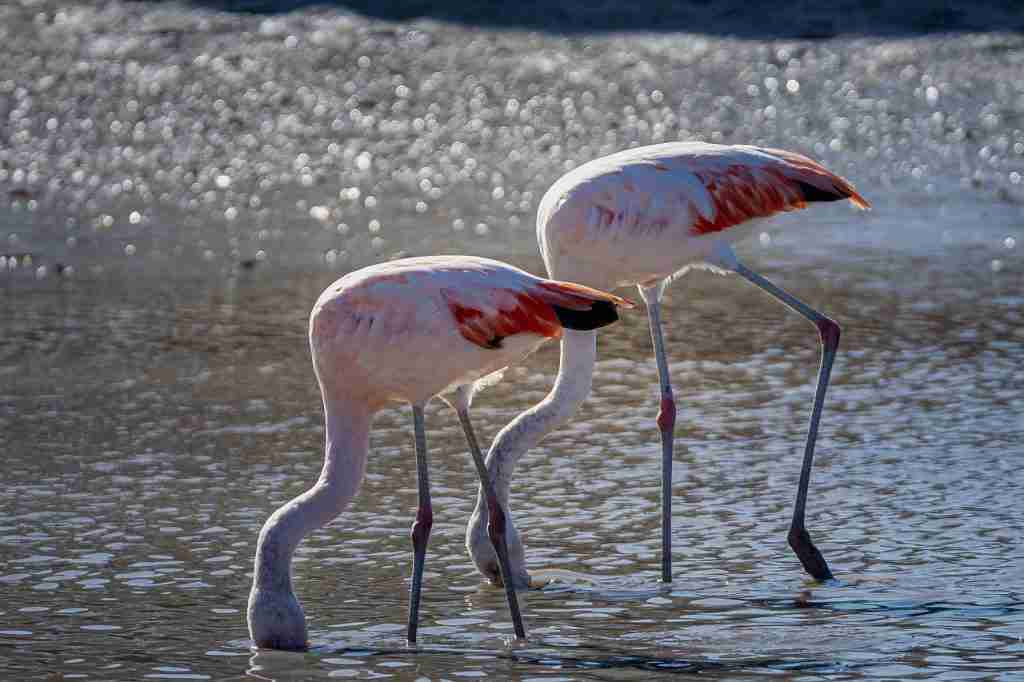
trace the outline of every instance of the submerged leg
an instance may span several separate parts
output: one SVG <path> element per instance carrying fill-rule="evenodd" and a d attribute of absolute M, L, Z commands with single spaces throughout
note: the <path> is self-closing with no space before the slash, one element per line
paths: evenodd
<path fill-rule="evenodd" d="M 466 409 L 456 409 L 465 434 L 484 492 L 484 497 L 488 510 L 488 518 L 487 529 L 489 538 L 497 554 L 502 578 L 517 639 L 525 639 L 525 633 L 514 584 L 510 578 L 511 570 L 506 535 L 506 520 L 504 511 L 501 507 L 489 477 L 483 456 L 480 450 Z"/>
<path fill-rule="evenodd" d="M 423 409 L 423 405 L 414 405 L 413 409 L 419 504 L 416 520 L 412 526 L 411 535 L 414 551 L 414 566 L 408 615 L 407 638 L 410 643 L 415 643 L 417 635 L 420 599 L 426 550 L 433 520 L 429 484 Z"/>
<path fill-rule="evenodd" d="M 661 328 L 660 303 L 664 282 L 652 287 L 640 287 L 640 292 L 646 303 L 652 340 L 658 369 L 661 394 L 660 407 L 656 420 L 661 435 L 662 453 L 661 533 L 662 547 L 661 569 L 663 582 L 672 582 L 671 530 L 672 516 L 672 479 L 674 432 L 676 412 Z"/>
<path fill-rule="evenodd" d="M 821 361 L 811 415 L 793 516 L 788 536 L 788 542 L 809 574 L 819 580 L 831 579 L 833 575 L 823 556 L 813 543 L 805 526 L 805 509 L 815 445 L 825 396 L 840 337 L 840 328 L 838 324 L 737 261 L 733 266 L 736 272 L 755 285 L 771 295 L 814 324 L 818 330 L 822 349 Z"/>
<path fill-rule="evenodd" d="M 558 375 L 551 390 L 543 400 L 520 414 L 499 431 L 492 443 L 485 461 L 494 490 L 505 512 L 507 542 L 512 573 L 511 582 L 520 589 L 530 586 L 530 578 L 526 570 L 522 544 L 515 527 L 508 496 L 518 461 L 547 434 L 552 432 L 571 418 L 589 395 L 592 384 L 592 374 L 596 359 L 596 331 L 563 329 Z M 487 526 L 488 510 L 485 491 L 480 485 L 475 506 L 466 533 L 466 546 L 475 565 L 482 575 L 495 584 L 503 580 L 496 552 L 488 536 Z"/>

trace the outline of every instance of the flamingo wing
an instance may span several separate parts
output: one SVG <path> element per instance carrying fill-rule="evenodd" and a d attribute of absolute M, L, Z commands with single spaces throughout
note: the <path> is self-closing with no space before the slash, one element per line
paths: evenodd
<path fill-rule="evenodd" d="M 538 230 L 546 229 L 555 213 L 564 213 L 569 231 L 587 225 L 599 233 L 654 228 L 655 233 L 678 225 L 694 236 L 718 232 L 750 220 L 806 207 L 807 203 L 848 199 L 859 208 L 868 208 L 868 202 L 844 179 L 803 155 L 782 150 L 745 146 L 728 146 L 680 141 L 631 149 L 583 165 L 559 179 L 541 201 Z"/>
<path fill-rule="evenodd" d="M 614 322 L 617 318 L 616 306 L 633 307 L 632 302 L 617 296 L 572 283 L 539 279 L 520 286 L 502 286 L 469 290 L 449 288 L 440 291 L 452 314 L 461 335 L 470 342 L 484 348 L 500 348 L 504 338 L 518 334 L 529 333 L 548 338 L 559 338 L 563 327 L 578 329 L 594 329 Z"/>
<path fill-rule="evenodd" d="M 868 208 L 869 204 L 847 180 L 829 171 L 815 161 L 799 154 L 782 150 L 738 146 L 732 154 L 715 155 L 709 159 L 697 156 L 684 162 L 700 183 L 707 196 L 689 202 L 693 217 L 690 233 L 697 235 L 717 232 L 752 219 L 767 217 L 780 212 L 806 208 L 807 203 L 848 199 L 859 208 Z"/>

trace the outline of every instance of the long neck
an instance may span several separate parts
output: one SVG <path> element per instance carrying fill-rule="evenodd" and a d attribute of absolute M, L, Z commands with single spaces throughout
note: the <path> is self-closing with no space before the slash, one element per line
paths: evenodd
<path fill-rule="evenodd" d="M 507 508 L 509 488 L 517 461 L 548 433 L 561 425 L 574 415 L 591 391 L 593 370 L 596 359 L 596 332 L 564 329 L 562 338 L 559 370 L 554 386 L 542 401 L 520 414 L 498 433 L 488 453 L 487 464 L 500 502 Z"/>
<path fill-rule="evenodd" d="M 314 486 L 276 510 L 264 524 L 259 537 L 255 562 L 254 585 L 262 589 L 291 592 L 290 567 L 293 553 L 303 538 L 314 530 L 326 524 L 340 514 L 354 497 L 363 479 L 368 451 L 368 439 L 372 412 L 363 405 L 348 402 L 325 400 L 326 434 L 325 460 L 320 476 Z"/>

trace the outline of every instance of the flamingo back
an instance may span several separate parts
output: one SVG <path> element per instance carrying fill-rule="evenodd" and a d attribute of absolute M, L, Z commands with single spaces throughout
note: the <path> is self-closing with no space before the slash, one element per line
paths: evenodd
<path fill-rule="evenodd" d="M 869 205 L 847 181 L 806 157 L 792 152 L 748 146 L 732 146 L 679 142 L 631 149 L 586 163 L 559 179 L 542 199 L 538 215 L 538 240 L 550 274 L 604 287 L 659 279 L 708 257 L 715 241 L 737 242 L 751 231 L 755 221 L 782 212 L 803 208 L 810 202 L 848 200 L 863 209 Z"/>
<path fill-rule="evenodd" d="M 576 285 L 545 280 L 498 261 L 465 256 L 438 256 L 402 259 L 364 268 L 343 277 L 326 289 L 314 307 L 310 321 L 310 341 L 318 376 L 326 394 L 330 389 L 376 397 L 384 401 L 398 399 L 419 403 L 456 385 L 470 383 L 523 358 L 546 339 L 560 336 L 564 316 L 585 316 L 594 309 L 632 304 L 618 297 Z M 605 313 L 598 309 L 590 317 L 599 317 Z"/>
<path fill-rule="evenodd" d="M 616 306 L 632 306 L 625 299 L 587 287 L 571 283 L 530 278 L 534 281 L 526 281 L 516 288 L 497 287 L 466 289 L 443 289 L 441 293 L 448 305 L 463 337 L 470 342 L 485 348 L 498 348 L 506 337 L 524 333 L 534 334 L 547 338 L 560 337 L 562 327 L 585 330 L 594 329 L 617 321 Z"/>

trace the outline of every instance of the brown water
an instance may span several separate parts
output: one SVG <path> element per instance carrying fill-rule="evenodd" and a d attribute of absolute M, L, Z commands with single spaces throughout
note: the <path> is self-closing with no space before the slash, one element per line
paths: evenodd
<path fill-rule="evenodd" d="M 0 76 L 5 144 L 1 146 L 0 281 L 0 675 L 6 679 L 401 679 L 644 680 L 671 674 L 716 679 L 1015 679 L 1024 665 L 1024 554 L 1019 504 L 1024 458 L 1024 270 L 1021 266 L 1024 85 L 1019 37 L 994 35 L 781 43 L 676 36 L 558 37 L 434 24 L 394 25 L 323 9 L 264 18 L 136 3 L 66 8 L 43 2 L 4 7 L 2 63 L 20 66 Z M 666 304 L 666 335 L 679 407 L 674 513 L 675 582 L 659 583 L 657 381 L 644 314 L 636 310 L 601 335 L 594 393 L 574 422 L 528 453 L 511 495 L 531 571 L 546 586 L 521 595 L 530 640 L 514 644 L 502 591 L 482 584 L 462 546 L 476 480 L 454 414 L 436 403 L 427 412 L 435 508 L 418 649 L 405 646 L 404 627 L 411 553 L 407 535 L 417 502 L 409 409 L 386 410 L 376 418 L 368 477 L 351 510 L 300 546 L 294 571 L 314 647 L 306 655 L 251 651 L 244 619 L 256 533 L 271 510 L 312 483 L 321 466 L 323 423 L 304 334 L 308 310 L 322 288 L 353 267 L 402 253 L 465 252 L 495 256 L 540 272 L 530 225 L 539 193 L 571 164 L 617 147 L 682 137 L 774 144 L 813 153 L 852 178 L 876 208 L 866 216 L 832 205 L 785 217 L 740 251 L 749 264 L 840 321 L 844 330 L 812 479 L 808 525 L 838 578 L 825 586 L 805 577 L 785 541 L 818 353 L 814 329 L 738 279 L 694 272 L 672 285 Z M 473 417 L 482 441 L 547 392 L 558 354 L 551 344 L 478 398 Z"/>

